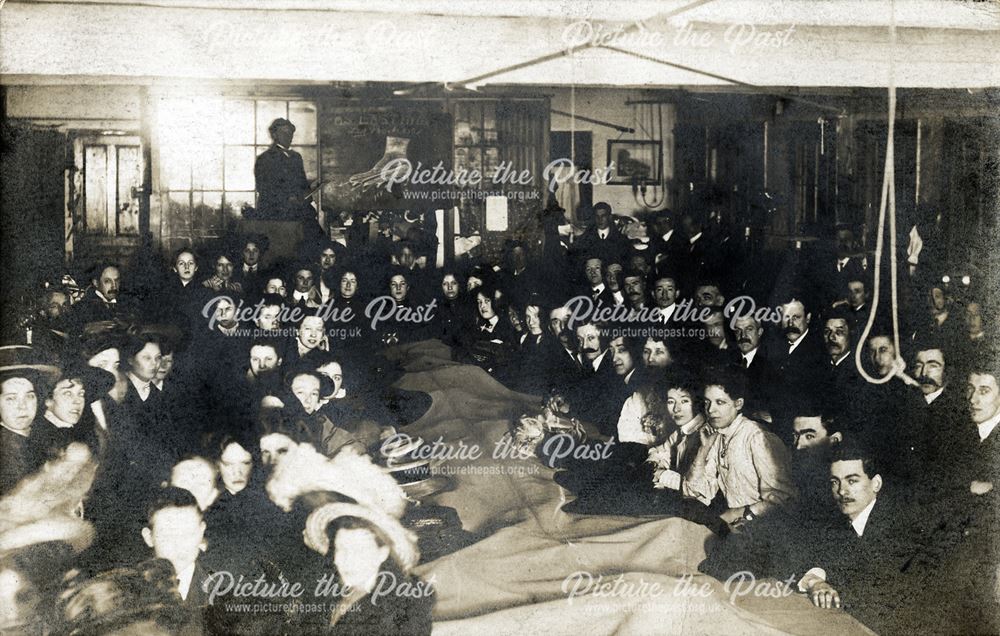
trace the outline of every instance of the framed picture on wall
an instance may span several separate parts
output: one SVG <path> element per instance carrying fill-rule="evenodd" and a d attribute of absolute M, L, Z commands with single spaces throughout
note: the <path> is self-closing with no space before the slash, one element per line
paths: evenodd
<path fill-rule="evenodd" d="M 609 172 L 608 185 L 627 185 L 647 183 L 656 183 L 660 181 L 662 169 L 662 147 L 660 141 L 646 140 L 608 140 L 607 145 L 607 165 L 612 168 Z"/>

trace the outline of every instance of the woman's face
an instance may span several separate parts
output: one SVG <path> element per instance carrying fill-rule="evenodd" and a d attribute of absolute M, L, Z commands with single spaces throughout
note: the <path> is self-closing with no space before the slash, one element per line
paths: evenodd
<path fill-rule="evenodd" d="M 268 466 L 273 466 L 280 462 L 282 457 L 289 452 L 294 443 L 292 439 L 285 435 L 280 433 L 270 433 L 260 438 L 260 446 L 262 463 Z"/>
<path fill-rule="evenodd" d="M 691 395 L 686 391 L 682 389 L 669 389 L 667 396 L 667 406 L 676 425 L 680 427 L 688 423 L 695 417 L 694 406 L 694 401 Z"/>
<path fill-rule="evenodd" d="M 491 320 L 496 315 L 493 306 L 492 300 L 480 292 L 476 297 L 478 311 L 481 317 L 485 320 Z"/>
<path fill-rule="evenodd" d="M 343 373 L 341 365 L 337 362 L 331 362 L 319 368 L 316 370 L 332 380 L 334 388 L 331 394 L 333 397 L 339 392 L 343 384 Z"/>
<path fill-rule="evenodd" d="M 357 277 L 353 272 L 346 272 L 342 277 L 340 283 L 340 294 L 343 299 L 351 299 L 356 293 L 358 284 Z"/>
<path fill-rule="evenodd" d="M 389 548 L 380 546 L 374 532 L 363 528 L 344 528 L 337 531 L 334 541 L 334 562 L 343 583 L 355 589 L 371 590 L 382 565 L 389 554 Z"/>
<path fill-rule="evenodd" d="M 248 484 L 252 469 L 252 456 L 244 447 L 235 441 L 226 446 L 218 462 L 219 471 L 226 490 L 231 494 L 235 495 L 244 489 Z"/>
<path fill-rule="evenodd" d="M 320 397 L 320 388 L 321 384 L 319 379 L 311 375 L 299 375 L 294 378 L 291 384 L 291 388 L 292 392 L 302 405 L 307 414 L 312 414 L 317 410 Z"/>
<path fill-rule="evenodd" d="M 453 300 L 459 295 L 459 283 L 455 276 L 451 274 L 448 274 L 443 277 L 442 284 L 442 291 L 446 299 Z"/>
<path fill-rule="evenodd" d="M 268 280 L 268 281 L 265 287 L 265 293 L 272 294 L 276 294 L 282 297 L 284 297 L 286 293 L 286 289 L 283 280 L 276 278 Z"/>

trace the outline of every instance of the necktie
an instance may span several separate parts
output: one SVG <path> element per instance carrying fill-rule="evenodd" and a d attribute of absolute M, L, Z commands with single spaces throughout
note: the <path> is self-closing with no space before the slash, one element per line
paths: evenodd
<path fill-rule="evenodd" d="M 749 366 L 749 362 L 750 364 L 748 357 L 744 356 L 743 359 L 743 365 L 744 369 L 747 369 Z"/>

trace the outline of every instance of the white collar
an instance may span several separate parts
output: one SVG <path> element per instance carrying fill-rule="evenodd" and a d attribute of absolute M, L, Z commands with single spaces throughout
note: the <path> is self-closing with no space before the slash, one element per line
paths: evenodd
<path fill-rule="evenodd" d="M 136 376 L 132 372 L 128 372 L 127 375 L 129 379 L 135 388 L 140 391 L 140 393 L 144 390 L 149 390 L 151 386 L 151 381 L 143 381 Z"/>
<path fill-rule="evenodd" d="M 9 427 L 1 422 L 0 423 L 0 427 L 1 427 L 15 434 L 25 438 L 30 438 L 30 426 L 26 431 L 16 430 Z"/>
<path fill-rule="evenodd" d="M 109 299 L 102 293 L 99 290 L 95 289 L 95 293 L 103 302 L 111 304 L 116 304 L 118 299 Z"/>
<path fill-rule="evenodd" d="M 592 286 L 591 291 L 593 293 L 599 294 L 604 292 L 605 288 L 605 284 L 603 282 L 595 286 Z"/>
<path fill-rule="evenodd" d="M 1000 412 L 999 412 L 988 420 L 977 425 L 980 441 L 985 441 L 1000 422 Z"/>
<path fill-rule="evenodd" d="M 624 384 L 628 384 L 635 372 L 635 368 L 633 366 L 633 369 L 628 372 L 625 376 L 623 380 Z"/>
<path fill-rule="evenodd" d="M 749 352 L 745 354 L 741 353 L 741 357 L 747 361 L 748 366 L 753 363 L 754 358 L 759 350 L 759 346 L 753 349 Z"/>
<path fill-rule="evenodd" d="M 928 405 L 932 404 L 942 393 L 945 387 L 941 387 L 933 392 L 932 393 L 923 395 L 925 400 Z"/>
<path fill-rule="evenodd" d="M 73 424 L 61 419 L 50 410 L 46 410 L 44 414 L 44 418 L 58 428 L 71 428 L 75 425 Z"/>
<path fill-rule="evenodd" d="M 595 372 L 598 369 L 603 359 L 607 353 L 607 348 L 602 353 L 593 360 L 589 362 Z M 586 357 L 582 359 L 586 362 Z"/>
<path fill-rule="evenodd" d="M 844 356 L 842 356 L 833 363 L 833 366 L 838 366 L 850 355 L 851 351 L 849 350 L 842 355 Z"/>
<path fill-rule="evenodd" d="M 164 381 L 158 381 L 154 380 L 150 383 L 154 386 L 159 390 L 162 391 L 164 385 Z"/>
<path fill-rule="evenodd" d="M 790 344 L 789 349 L 789 355 L 796 349 L 806 336 L 809 330 L 807 329 L 800 337 Z"/>
<path fill-rule="evenodd" d="M 868 522 L 870 515 L 877 500 L 877 498 L 875 498 L 850 522 L 854 530 L 859 537 L 863 536 L 864 531 Z"/>
<path fill-rule="evenodd" d="M 665 242 L 669 241 L 674 231 L 672 228 L 671 230 L 664 234 L 662 237 L 664 241 Z"/>
<path fill-rule="evenodd" d="M 705 423 L 704 415 L 698 414 L 687 423 L 681 426 L 680 429 L 681 434 L 686 436 L 691 434 L 700 429 Z"/>
<path fill-rule="evenodd" d="M 175 575 L 178 582 L 178 592 L 183 600 L 187 599 L 193 579 L 195 568 L 195 562 L 193 562 Z"/>
<path fill-rule="evenodd" d="M 698 232 L 689 239 L 689 244 L 693 244 L 702 237 L 702 232 Z"/>
<path fill-rule="evenodd" d="M 598 235 L 601 239 L 605 239 L 609 236 L 611 228 L 610 227 L 602 230 L 600 229 L 597 230 Z"/>

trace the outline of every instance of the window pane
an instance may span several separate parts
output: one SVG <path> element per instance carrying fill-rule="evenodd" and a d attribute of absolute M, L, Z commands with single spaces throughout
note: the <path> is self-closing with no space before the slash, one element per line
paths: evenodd
<path fill-rule="evenodd" d="M 251 145 L 255 143 L 254 136 L 254 103 L 250 100 L 227 100 L 225 104 L 224 139 L 226 144 L 242 144 Z"/>
<path fill-rule="evenodd" d="M 256 102 L 257 107 L 256 116 L 256 143 L 263 145 L 270 145 L 271 141 L 270 135 L 268 129 L 272 121 L 277 118 L 287 118 L 287 102 L 283 100 L 281 101 L 267 101 L 261 100 Z"/>
<path fill-rule="evenodd" d="M 242 211 L 245 206 L 250 207 L 255 207 L 255 193 L 251 191 L 249 192 L 233 192 L 227 191 L 225 194 L 225 208 L 226 216 L 237 221 L 242 218 Z"/>
<path fill-rule="evenodd" d="M 187 148 L 191 156 L 192 168 L 192 189 L 199 190 L 221 190 L 223 178 L 223 147 L 217 143 L 208 145 L 194 145 Z"/>
<path fill-rule="evenodd" d="M 160 165 L 161 187 L 170 190 L 188 190 L 191 186 L 191 156 L 182 147 L 166 146 L 160 146 Z"/>
<path fill-rule="evenodd" d="M 255 183 L 253 170 L 256 157 L 254 146 L 227 146 L 225 153 L 225 189 L 230 190 L 255 190 Z"/>
<path fill-rule="evenodd" d="M 293 149 L 302 155 L 305 172 L 308 179 L 312 180 L 316 179 L 318 175 L 317 168 L 317 152 L 315 147 L 308 147 L 294 146 Z"/>
<path fill-rule="evenodd" d="M 307 145 L 315 144 L 317 139 L 316 130 L 317 112 L 316 105 L 311 102 L 299 102 L 289 102 L 289 120 L 295 125 L 296 129 L 294 139 L 295 143 Z"/>
<path fill-rule="evenodd" d="M 206 235 L 219 235 L 224 228 L 222 210 L 222 192 L 195 192 L 193 195 L 192 228 L 196 233 L 200 232 Z"/>
<path fill-rule="evenodd" d="M 168 200 L 167 213 L 163 215 L 164 223 L 164 237 L 190 237 L 190 229 L 191 210 L 190 201 L 190 193 L 186 191 L 173 191 L 168 193 Z"/>

